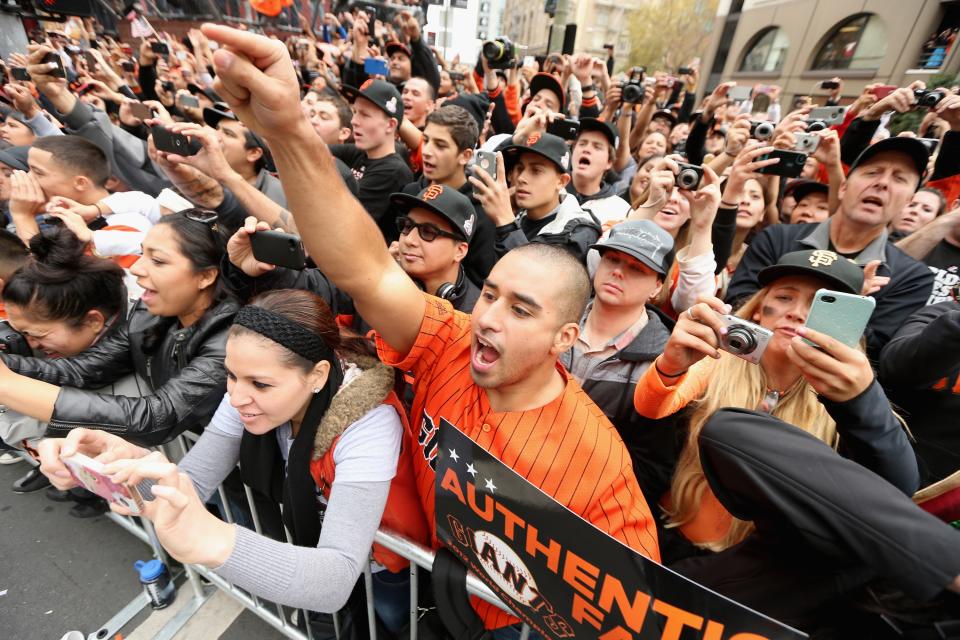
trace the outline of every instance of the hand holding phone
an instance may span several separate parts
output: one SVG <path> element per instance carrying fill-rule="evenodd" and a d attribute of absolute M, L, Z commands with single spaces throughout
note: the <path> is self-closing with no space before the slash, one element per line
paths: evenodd
<path fill-rule="evenodd" d="M 198 98 L 192 95 L 184 93 L 182 93 L 177 97 L 177 101 L 180 106 L 186 108 L 199 108 L 200 104 Z"/>
<path fill-rule="evenodd" d="M 118 484 L 104 473 L 104 465 L 98 461 L 80 453 L 60 458 L 74 479 L 87 490 L 103 498 L 109 502 L 128 509 L 130 513 L 136 515 L 143 512 L 143 499 L 136 486 L 125 484 Z"/>
<path fill-rule="evenodd" d="M 63 62 L 59 55 L 54 52 L 50 52 L 43 57 L 42 64 L 54 64 L 54 67 L 47 71 L 46 75 L 66 79 L 66 74 Z"/>
<path fill-rule="evenodd" d="M 202 144 L 197 140 L 195 140 L 183 134 L 173 132 L 160 125 L 154 125 L 151 129 L 151 133 L 156 149 L 163 152 L 175 154 L 183 156 L 190 156 L 195 155 L 202 150 Z"/>
<path fill-rule="evenodd" d="M 142 121 L 153 118 L 155 116 L 152 108 L 145 104 L 140 102 L 132 102 L 128 104 L 131 115 L 134 117 Z"/>
<path fill-rule="evenodd" d="M 876 303 L 875 298 L 824 289 L 820 289 L 816 293 L 805 323 L 806 327 L 827 335 L 852 348 L 857 347 L 875 308 Z M 814 344 L 808 340 L 808 344 Z"/>
<path fill-rule="evenodd" d="M 557 119 L 550 122 L 545 131 L 550 134 L 555 135 L 565 140 L 574 140 L 579 134 L 580 125 L 578 121 L 570 119 Z"/>
<path fill-rule="evenodd" d="M 299 236 L 279 231 L 269 230 L 258 230 L 250 236 L 251 248 L 255 259 L 260 262 L 297 270 L 303 270 L 306 266 L 306 258 L 304 248 Z"/>

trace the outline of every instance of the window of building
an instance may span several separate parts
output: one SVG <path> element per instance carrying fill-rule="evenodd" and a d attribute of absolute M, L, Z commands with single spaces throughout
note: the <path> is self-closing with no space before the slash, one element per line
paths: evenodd
<path fill-rule="evenodd" d="M 882 61 L 886 51 L 886 30 L 880 18 L 873 14 L 859 14 L 837 25 L 826 39 L 817 53 L 812 66 L 813 70 L 877 69 Z"/>
<path fill-rule="evenodd" d="M 915 68 L 927 70 L 939 69 L 943 67 L 949 54 L 953 47 L 960 31 L 960 2 L 945 3 L 941 6 L 944 13 L 937 28 L 928 38 L 923 45 Z"/>
<path fill-rule="evenodd" d="M 770 27 L 759 33 L 747 48 L 740 65 L 739 70 L 743 72 L 776 72 L 781 71 L 785 60 L 788 48 L 788 39 L 783 30 L 777 27 Z"/>
<path fill-rule="evenodd" d="M 480 4 L 480 13 L 489 13 L 490 9 L 490 5 L 488 2 L 484 2 Z"/>

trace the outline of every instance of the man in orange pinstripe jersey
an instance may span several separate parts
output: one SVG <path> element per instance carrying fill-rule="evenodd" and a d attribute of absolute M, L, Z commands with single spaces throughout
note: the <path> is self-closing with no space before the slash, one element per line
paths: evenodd
<path fill-rule="evenodd" d="M 454 311 L 448 302 L 422 293 L 390 256 L 375 223 L 343 185 L 329 151 L 299 109 L 298 83 L 285 48 L 278 41 L 220 26 L 204 25 L 205 34 L 225 46 L 216 53 L 218 89 L 246 125 L 268 140 L 303 241 L 322 272 L 352 298 L 359 313 L 377 332 L 377 345 L 382 360 L 414 375 L 413 426 L 419 429 L 418 446 L 412 453 L 421 500 L 430 519 L 434 516 L 435 462 L 438 424 L 444 418 L 561 504 L 646 556 L 659 561 L 655 524 L 635 478 L 628 453 L 612 425 L 556 360 L 577 341 L 581 316 L 590 292 L 589 278 L 577 258 L 560 248 L 535 243 L 510 252 L 493 267 L 471 316 Z M 484 603 L 474 602 L 488 629 L 514 624 L 517 620 Z"/>

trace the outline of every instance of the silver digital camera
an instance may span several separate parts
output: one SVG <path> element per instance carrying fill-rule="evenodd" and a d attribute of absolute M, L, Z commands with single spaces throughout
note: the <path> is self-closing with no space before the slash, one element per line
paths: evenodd
<path fill-rule="evenodd" d="M 727 334 L 721 337 L 720 348 L 752 363 L 758 364 L 773 335 L 772 331 L 738 317 L 730 315 L 722 315 L 722 320 L 727 328 Z"/>

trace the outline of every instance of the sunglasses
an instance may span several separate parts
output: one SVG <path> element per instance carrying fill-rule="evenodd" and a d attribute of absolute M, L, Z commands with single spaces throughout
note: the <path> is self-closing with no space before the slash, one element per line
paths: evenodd
<path fill-rule="evenodd" d="M 408 235 L 413 229 L 417 229 L 419 235 L 422 240 L 426 242 L 432 242 L 438 237 L 444 237 L 452 239 L 456 241 L 464 241 L 460 235 L 453 233 L 444 231 L 432 223 L 417 223 L 407 216 L 399 216 L 396 221 L 398 230 L 401 235 Z"/>
<path fill-rule="evenodd" d="M 209 211 L 201 213 L 188 210 L 183 212 L 184 217 L 192 221 L 203 224 L 214 231 L 218 231 L 217 222 L 217 214 Z"/>

